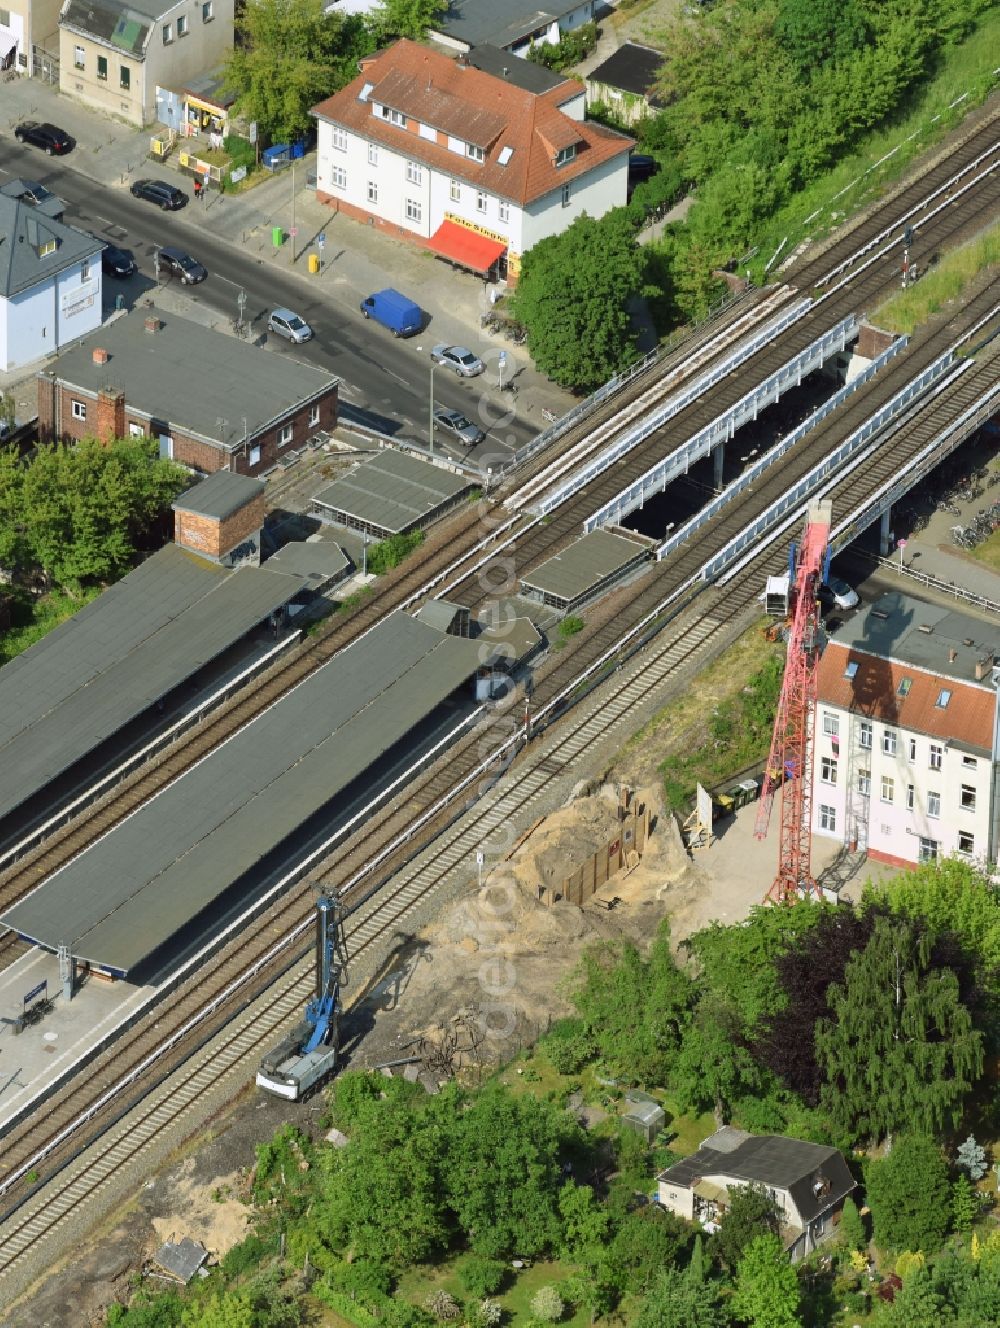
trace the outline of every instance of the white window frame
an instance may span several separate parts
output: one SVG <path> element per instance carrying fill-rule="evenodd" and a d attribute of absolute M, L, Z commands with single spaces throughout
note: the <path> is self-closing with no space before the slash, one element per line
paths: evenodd
<path fill-rule="evenodd" d="M 909 760 L 912 762 L 916 761 L 917 757 L 917 744 L 915 738 L 911 737 L 908 741 Z"/>
<path fill-rule="evenodd" d="M 279 430 L 278 441 L 279 448 L 286 446 L 292 441 L 294 434 L 294 427 L 291 422 L 281 426 Z"/>
<path fill-rule="evenodd" d="M 107 81 L 108 77 L 108 56 L 98 54 L 96 62 L 96 76 L 99 81 Z"/>
<path fill-rule="evenodd" d="M 561 205 L 564 209 L 569 206 L 571 197 L 570 186 L 567 182 L 561 189 Z"/>
<path fill-rule="evenodd" d="M 419 164 L 408 160 L 406 164 L 405 176 L 408 183 L 418 186 L 422 186 L 422 168 Z"/>
<path fill-rule="evenodd" d="M 252 445 L 249 450 L 249 465 L 252 467 L 258 465 L 261 459 L 261 449 L 260 445 Z"/>
<path fill-rule="evenodd" d="M 836 758 L 825 756 L 821 757 L 821 782 L 830 785 L 836 785 L 837 781 L 837 767 L 838 763 Z"/>
<path fill-rule="evenodd" d="M 420 201 L 407 198 L 405 201 L 405 213 L 407 220 L 418 225 L 422 223 L 422 205 Z"/>
<path fill-rule="evenodd" d="M 91 276 L 91 260 L 87 258 L 81 261 L 81 271 L 80 276 L 81 282 L 89 281 Z"/>
<path fill-rule="evenodd" d="M 87 416 L 86 402 L 78 400 L 72 400 L 72 418 L 79 420 L 86 420 Z"/>
<path fill-rule="evenodd" d="M 345 167 L 341 166 L 333 166 L 331 170 L 331 179 L 333 187 L 339 189 L 346 190 L 347 186 L 347 172 Z"/>
<path fill-rule="evenodd" d="M 485 161 L 485 150 L 473 144 L 466 143 L 466 156 L 480 164 Z"/>
<path fill-rule="evenodd" d="M 959 830 L 957 837 L 957 853 L 965 857 L 973 857 L 975 854 L 975 837 L 973 833 L 969 831 Z"/>
<path fill-rule="evenodd" d="M 895 756 L 897 752 L 897 734 L 895 730 L 887 728 L 883 730 L 882 739 L 882 751 L 884 755 L 891 756 Z"/>
<path fill-rule="evenodd" d="M 575 160 L 577 149 L 576 144 L 571 145 L 557 150 L 554 163 L 557 168 L 570 163 Z"/>
<path fill-rule="evenodd" d="M 907 810 L 913 810 L 915 806 L 915 786 L 912 784 L 906 784 L 906 806 Z"/>
<path fill-rule="evenodd" d="M 188 34 L 189 29 L 188 20 L 185 15 L 178 15 L 176 22 L 177 28 L 177 37 L 180 38 Z"/>
<path fill-rule="evenodd" d="M 865 720 L 859 721 L 858 736 L 858 744 L 861 749 L 872 750 L 873 736 L 873 725 L 871 721 Z"/>
<path fill-rule="evenodd" d="M 120 64 L 119 69 L 119 86 L 120 90 L 131 91 L 131 70 L 130 66 L 124 64 Z"/>
<path fill-rule="evenodd" d="M 894 801 L 894 781 L 893 777 L 883 774 L 881 777 L 881 787 L 880 802 L 891 805 Z"/>
<path fill-rule="evenodd" d="M 204 0 L 201 7 L 203 24 L 213 21 L 214 17 L 214 0 Z"/>
<path fill-rule="evenodd" d="M 129 437 L 134 438 L 141 438 L 146 436 L 146 432 L 142 424 L 133 421 L 129 423 Z"/>
<path fill-rule="evenodd" d="M 975 811 L 977 804 L 977 790 L 974 785 L 962 784 L 960 787 L 960 806 L 963 811 Z"/>
<path fill-rule="evenodd" d="M 169 22 L 162 26 L 162 35 L 163 45 L 168 45 L 173 43 L 174 38 L 172 24 Z"/>
<path fill-rule="evenodd" d="M 836 832 L 836 807 L 829 805 L 821 804 L 819 808 L 820 829 L 831 832 Z"/>
<path fill-rule="evenodd" d="M 978 759 L 968 754 L 962 754 L 962 766 L 971 769 L 976 769 L 978 766 Z"/>
<path fill-rule="evenodd" d="M 457 203 L 461 201 L 461 185 L 459 181 L 451 178 L 449 194 L 450 201 Z"/>
<path fill-rule="evenodd" d="M 85 48 L 81 45 L 74 45 L 74 68 L 81 70 L 85 70 Z"/>
<path fill-rule="evenodd" d="M 374 166 L 378 166 L 378 145 L 369 142 L 367 150 L 368 164 Z"/>
<path fill-rule="evenodd" d="M 927 837 L 920 836 L 919 840 L 918 859 L 921 863 L 929 861 L 937 861 L 940 854 L 940 843 Z"/>
<path fill-rule="evenodd" d="M 866 797 L 870 797 L 871 781 L 871 772 L 867 769 L 859 769 L 857 772 L 857 790 L 860 795 Z"/>
<path fill-rule="evenodd" d="M 390 123 L 397 127 L 406 128 L 406 118 L 404 114 L 383 104 L 379 108 L 379 116 Z"/>
<path fill-rule="evenodd" d="M 941 770 L 943 762 L 943 748 L 941 745 L 932 743 L 929 747 L 929 755 L 928 762 L 930 770 Z"/>
<path fill-rule="evenodd" d="M 927 798 L 927 817 L 935 819 L 939 819 L 941 814 L 941 796 L 939 792 L 935 791 L 928 791 Z"/>
<path fill-rule="evenodd" d="M 319 425 L 321 417 L 321 408 L 319 403 L 314 403 L 310 409 L 309 422 L 310 426 L 314 426 Z"/>
<path fill-rule="evenodd" d="M 488 199 L 486 192 L 480 189 L 476 194 L 476 211 L 484 215 L 487 211 Z"/>
<path fill-rule="evenodd" d="M 499 222 L 508 223 L 510 219 L 510 204 L 505 200 L 500 200 L 498 206 Z"/>
<path fill-rule="evenodd" d="M 839 716 L 830 712 L 823 711 L 823 733 L 833 737 L 839 737 Z"/>
<path fill-rule="evenodd" d="M 346 128 L 335 124 L 332 128 L 332 145 L 335 150 L 346 152 L 348 144 L 348 137 Z"/>
<path fill-rule="evenodd" d="M 367 183 L 367 201 L 371 204 L 378 204 L 378 182 L 369 180 Z"/>

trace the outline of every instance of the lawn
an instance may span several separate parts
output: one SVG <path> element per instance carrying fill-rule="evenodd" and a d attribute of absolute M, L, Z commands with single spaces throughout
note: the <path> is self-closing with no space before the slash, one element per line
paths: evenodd
<path fill-rule="evenodd" d="M 995 572 L 1000 572 L 1000 530 L 993 533 L 990 537 L 972 551 L 972 556 Z"/>
<path fill-rule="evenodd" d="M 539 1261 L 513 1275 L 515 1280 L 495 1297 L 506 1313 L 504 1323 L 510 1325 L 525 1325 L 531 1320 L 530 1300 L 542 1286 L 558 1285 L 573 1276 L 573 1269 L 557 1261 Z M 461 1302 L 470 1299 L 462 1287 L 457 1273 L 467 1255 L 463 1255 L 440 1265 L 425 1265 L 410 1269 L 400 1279 L 398 1295 L 414 1304 L 422 1305 L 429 1294 L 444 1289 Z M 590 1323 L 589 1313 L 582 1309 L 559 1321 L 566 1328 L 582 1328 Z M 599 1325 L 608 1320 L 596 1320 Z"/>
<path fill-rule="evenodd" d="M 873 313 L 873 320 L 877 326 L 901 333 L 910 334 L 948 303 L 962 299 L 966 287 L 984 270 L 1000 263 L 1000 225 L 995 225 L 981 237 L 944 257 L 941 262 L 904 291 L 899 292 Z"/>

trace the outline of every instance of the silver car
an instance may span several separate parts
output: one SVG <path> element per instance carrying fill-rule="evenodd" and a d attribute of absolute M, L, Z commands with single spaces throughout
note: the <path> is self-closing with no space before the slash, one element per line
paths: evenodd
<path fill-rule="evenodd" d="M 274 310 L 269 317 L 267 326 L 268 330 L 273 332 L 296 344 L 304 343 L 313 337 L 313 332 L 308 323 L 292 310 L 282 307 Z"/>
<path fill-rule="evenodd" d="M 439 344 L 432 347 L 431 356 L 437 363 L 453 369 L 460 377 L 473 377 L 484 372 L 485 366 L 482 360 L 465 347 L 453 345 Z"/>
<path fill-rule="evenodd" d="M 433 413 L 436 427 L 448 432 L 458 441 L 467 446 L 473 446 L 485 439 L 485 433 L 460 412 L 454 410 L 438 409 Z"/>

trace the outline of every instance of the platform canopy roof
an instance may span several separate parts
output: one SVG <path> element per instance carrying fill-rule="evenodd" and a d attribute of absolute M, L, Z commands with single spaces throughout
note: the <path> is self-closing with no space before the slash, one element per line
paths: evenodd
<path fill-rule="evenodd" d="M 6 816 L 227 648 L 296 594 L 305 582 L 300 575 L 249 567 L 226 569 L 169 544 L 21 655 L 0 668 L 0 819 Z"/>
<path fill-rule="evenodd" d="M 0 922 L 51 950 L 65 943 L 75 957 L 125 976 L 212 904 L 324 806 L 332 803 L 478 669 L 478 643 L 443 633 L 397 611 L 352 644 L 118 826 L 0 917 Z"/>

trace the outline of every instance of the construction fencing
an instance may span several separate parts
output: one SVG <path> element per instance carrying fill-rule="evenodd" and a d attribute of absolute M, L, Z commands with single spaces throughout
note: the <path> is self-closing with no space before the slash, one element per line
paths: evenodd
<path fill-rule="evenodd" d="M 638 865 L 650 832 L 650 812 L 644 804 L 638 804 L 624 810 L 618 832 L 601 848 L 557 886 L 550 887 L 539 885 L 539 901 L 548 906 L 564 901 L 581 906 L 609 881 L 624 871 L 631 871 Z"/>

